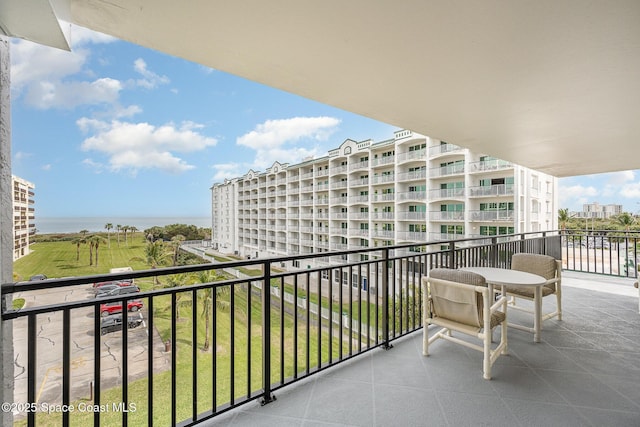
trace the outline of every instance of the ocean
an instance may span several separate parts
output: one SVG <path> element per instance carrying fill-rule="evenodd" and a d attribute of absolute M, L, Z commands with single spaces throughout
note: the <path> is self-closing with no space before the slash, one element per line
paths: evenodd
<path fill-rule="evenodd" d="M 164 226 L 172 224 L 185 224 L 203 228 L 211 228 L 212 222 L 211 217 L 36 217 L 35 222 L 37 234 L 65 233 L 76 233 L 86 229 L 90 232 L 106 232 L 105 225 L 110 222 L 114 227 L 110 232 L 115 232 L 117 225 L 135 227 L 140 231 L 156 226 Z"/>

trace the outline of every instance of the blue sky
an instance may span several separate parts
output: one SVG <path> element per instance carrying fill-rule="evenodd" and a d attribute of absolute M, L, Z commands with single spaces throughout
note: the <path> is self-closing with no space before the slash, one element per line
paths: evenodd
<path fill-rule="evenodd" d="M 193 63 L 74 26 L 72 33 L 72 53 L 13 39 L 11 45 L 12 81 L 12 173 L 36 184 L 36 217 L 135 216 L 210 216 L 210 186 L 226 178 L 244 175 L 250 168 L 261 171 L 276 161 L 295 163 L 311 155 L 321 156 L 347 139 L 380 141 L 391 138 L 398 128 L 305 99 Z M 626 211 L 640 211 L 640 170 L 560 179 L 560 206 L 579 211 L 584 203 L 591 202 L 623 204 Z"/>

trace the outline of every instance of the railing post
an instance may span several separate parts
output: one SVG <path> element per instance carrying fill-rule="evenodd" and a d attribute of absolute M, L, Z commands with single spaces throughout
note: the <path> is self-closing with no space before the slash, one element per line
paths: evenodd
<path fill-rule="evenodd" d="M 262 265 L 263 272 L 262 293 L 262 341 L 263 379 L 263 397 L 261 401 L 261 405 L 265 405 L 275 400 L 275 396 L 271 394 L 271 362 L 270 358 L 271 350 L 271 288 L 270 281 L 271 283 L 270 262 L 265 260 Z"/>
<path fill-rule="evenodd" d="M 382 321 L 383 335 L 383 348 L 388 350 L 393 347 L 390 343 L 389 334 L 389 285 L 388 281 L 389 277 L 389 249 L 385 247 L 382 251 L 382 256 L 384 265 L 382 269 L 382 299 L 383 311 L 382 313 L 383 317 Z"/>
<path fill-rule="evenodd" d="M 497 267 L 498 265 L 498 258 L 497 241 L 497 237 L 492 237 L 491 240 L 491 246 L 489 252 L 489 266 L 492 267 Z"/>

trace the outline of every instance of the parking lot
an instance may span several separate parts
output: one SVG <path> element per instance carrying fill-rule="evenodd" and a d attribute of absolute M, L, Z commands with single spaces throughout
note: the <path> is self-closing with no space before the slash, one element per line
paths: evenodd
<path fill-rule="evenodd" d="M 62 311 L 38 316 L 37 325 L 36 403 L 58 404 L 62 403 Z M 94 378 L 94 310 L 92 306 L 71 311 L 71 401 L 90 398 L 92 394 L 92 382 Z M 147 376 L 148 358 L 148 333 L 155 334 L 152 354 L 155 372 L 170 368 L 170 356 L 164 352 L 165 348 L 157 331 L 148 329 L 145 320 L 147 316 L 146 307 L 139 311 L 127 314 L 141 318 L 140 326 L 128 330 L 128 376 L 131 381 Z M 122 383 L 122 331 L 115 331 L 101 335 L 101 387 L 104 390 Z M 14 402 L 19 403 L 27 402 L 27 318 L 13 320 L 14 334 L 15 391 Z M 80 287 L 66 287 L 55 290 L 37 291 L 14 295 L 24 298 L 28 307 L 61 302 L 93 299 L 93 288 L 88 285 Z"/>

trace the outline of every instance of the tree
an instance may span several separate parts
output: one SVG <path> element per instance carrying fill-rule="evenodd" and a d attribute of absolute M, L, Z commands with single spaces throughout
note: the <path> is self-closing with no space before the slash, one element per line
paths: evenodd
<path fill-rule="evenodd" d="M 116 225 L 117 237 L 118 246 L 120 243 L 120 232 L 122 229 L 122 227 L 120 224 Z"/>
<path fill-rule="evenodd" d="M 108 223 L 106 225 L 105 223 L 105 228 L 107 231 L 107 235 L 108 245 L 110 248 L 110 230 L 113 229 L 113 225 L 112 223 Z"/>
<path fill-rule="evenodd" d="M 155 240 L 157 241 L 147 243 L 144 250 L 144 257 L 134 257 L 130 260 L 140 261 L 146 263 L 151 269 L 155 269 L 166 264 L 171 255 L 162 240 Z M 160 281 L 155 275 L 154 280 L 156 286 L 160 285 Z"/>
<path fill-rule="evenodd" d="M 191 275 L 186 273 L 178 274 L 167 276 L 167 288 L 180 287 L 188 284 L 191 279 L 192 281 Z M 176 292 L 176 306 L 175 308 L 176 320 L 180 320 L 180 314 L 179 309 L 183 306 L 191 305 L 191 301 L 183 300 L 183 298 L 186 292 Z"/>
<path fill-rule="evenodd" d="M 558 220 L 560 224 L 561 229 L 564 233 L 565 230 L 566 232 L 567 224 L 570 218 L 568 208 L 563 208 L 565 209 L 559 209 L 558 214 Z"/>
<path fill-rule="evenodd" d="M 131 226 L 130 225 L 129 230 L 131 233 L 131 237 L 133 240 L 133 237 L 135 233 L 135 232 L 139 231 L 136 226 Z"/>
<path fill-rule="evenodd" d="M 224 311 L 228 309 L 230 304 L 221 297 L 225 296 L 229 291 L 229 286 L 215 286 L 213 283 L 222 279 L 222 277 L 216 274 L 215 271 L 208 270 L 197 273 L 197 283 L 211 283 L 211 286 L 202 289 L 199 293 L 199 297 L 202 301 L 203 305 L 201 316 L 204 320 L 205 324 L 205 340 L 203 346 L 203 351 L 208 351 L 210 346 L 209 332 L 210 326 L 210 316 L 213 305 L 213 298 L 214 294 L 213 290 L 215 287 L 215 308 Z"/>
<path fill-rule="evenodd" d="M 127 238 L 127 233 L 130 229 L 130 226 L 126 225 L 122 226 L 122 228 L 124 233 L 125 245 L 128 245 Z"/>
<path fill-rule="evenodd" d="M 623 212 L 615 217 L 615 220 L 617 224 L 622 226 L 625 230 L 626 233 L 628 234 L 630 230 L 630 227 L 635 223 L 635 219 L 631 214 L 627 212 Z"/>
<path fill-rule="evenodd" d="M 171 242 L 170 244 L 173 249 L 173 266 L 176 266 L 178 262 L 179 248 L 180 250 L 181 243 L 185 241 L 185 237 L 182 235 L 177 235 L 173 237 L 172 236 Z"/>
<path fill-rule="evenodd" d="M 93 265 L 93 252 L 95 248 L 95 262 L 96 268 L 98 265 L 99 247 L 101 243 L 106 243 L 106 239 L 99 235 L 92 235 L 87 239 L 89 244 L 90 252 L 90 264 L 88 265 Z"/>
<path fill-rule="evenodd" d="M 83 237 L 87 236 L 85 235 L 90 231 L 88 230 L 84 229 L 80 231 L 80 235 L 81 233 Z"/>
<path fill-rule="evenodd" d="M 79 261 L 80 255 L 80 246 L 85 243 L 86 243 L 86 238 L 84 237 L 77 237 L 72 240 L 72 244 L 74 244 L 76 245 L 77 255 L 76 261 Z"/>

